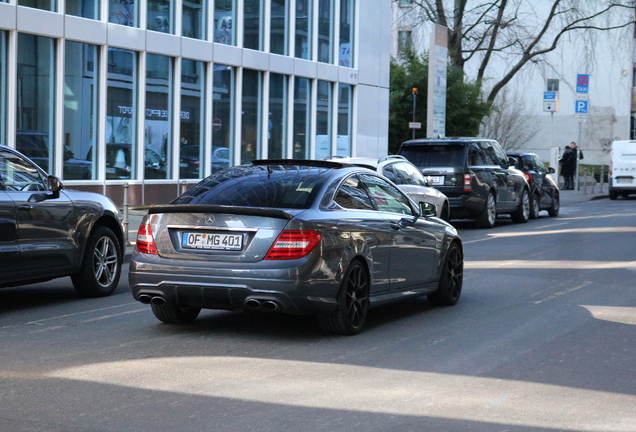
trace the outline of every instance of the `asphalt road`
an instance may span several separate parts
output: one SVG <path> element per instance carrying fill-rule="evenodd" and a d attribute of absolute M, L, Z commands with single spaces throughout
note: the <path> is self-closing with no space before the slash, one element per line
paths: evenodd
<path fill-rule="evenodd" d="M 558 218 L 543 217 L 522 225 L 502 218 L 493 230 L 476 230 L 470 222 L 456 222 L 465 244 L 466 265 L 463 296 L 454 308 L 434 308 L 424 299 L 371 309 L 366 332 L 352 337 L 322 335 L 313 318 L 212 311 L 204 311 L 194 324 L 180 327 L 160 324 L 146 306 L 132 300 L 125 277 L 113 297 L 86 300 L 75 295 L 69 279 L 0 291 L 0 432 L 327 431 L 525 431 L 636 431 L 636 200 L 602 200 L 565 202 Z"/>

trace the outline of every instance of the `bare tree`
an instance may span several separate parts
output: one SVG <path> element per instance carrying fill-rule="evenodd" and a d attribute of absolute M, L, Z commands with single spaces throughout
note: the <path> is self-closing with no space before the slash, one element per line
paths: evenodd
<path fill-rule="evenodd" d="M 493 102 L 505 85 L 528 63 L 542 61 L 544 55 L 556 49 L 560 41 L 566 34 L 596 31 L 607 31 L 626 27 L 634 23 L 635 0 L 554 0 L 550 1 L 506 0 L 411 0 L 421 22 L 432 22 L 449 28 L 449 52 L 452 62 L 461 68 L 469 61 L 477 61 L 477 76 L 470 78 L 482 83 L 488 76 L 488 68 L 494 58 L 503 59 L 507 66 L 503 73 L 498 72 L 487 95 L 487 101 Z"/>
<path fill-rule="evenodd" d="M 525 104 L 522 96 L 517 93 L 511 95 L 508 88 L 504 88 L 499 94 L 496 99 L 494 108 L 491 114 L 483 119 L 480 129 L 480 134 L 484 137 L 497 140 L 507 151 L 517 150 L 525 146 L 531 138 L 539 132 L 540 127 Z"/>

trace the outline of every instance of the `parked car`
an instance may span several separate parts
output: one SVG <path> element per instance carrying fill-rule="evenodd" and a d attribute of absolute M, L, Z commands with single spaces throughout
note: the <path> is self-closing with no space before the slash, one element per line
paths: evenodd
<path fill-rule="evenodd" d="M 71 276 L 74 287 L 80 294 L 92 297 L 109 295 L 114 291 L 119 281 L 124 252 L 124 233 L 120 212 L 113 202 L 105 196 L 95 193 L 65 190 L 61 181 L 53 176 L 48 176 L 43 170 L 17 151 L 0 144 L 0 263 L 0 287 L 12 286 L 45 281 L 58 277 Z"/>
<path fill-rule="evenodd" d="M 385 176 L 393 182 L 417 204 L 429 203 L 435 206 L 435 214 L 446 221 L 450 220 L 450 209 L 448 198 L 438 190 L 429 186 L 429 182 L 415 166 L 402 156 L 396 155 L 391 155 L 380 158 L 348 157 L 344 158 L 340 157 L 326 159 L 343 163 L 347 163 L 370 168 Z"/>
<path fill-rule="evenodd" d="M 199 178 L 200 162 L 200 155 L 201 149 L 199 145 L 191 144 L 181 146 L 180 153 L 180 174 L 181 178 Z M 214 147 L 212 153 L 211 161 L 212 171 L 213 172 L 230 167 L 230 150 L 226 147 Z"/>
<path fill-rule="evenodd" d="M 529 186 L 522 172 L 511 166 L 506 154 L 496 140 L 476 138 L 440 138 L 438 139 L 419 139 L 407 141 L 400 146 L 398 153 L 414 164 L 424 175 L 432 178 L 432 186 L 444 193 L 449 199 L 452 219 L 473 218 L 478 227 L 493 228 L 498 214 L 511 214 L 513 222 L 522 223 L 528 222 L 530 209 Z"/>
<path fill-rule="evenodd" d="M 316 314 L 324 331 L 342 334 L 356 334 L 364 327 L 369 305 L 424 295 L 434 304 L 453 305 L 460 299 L 463 277 L 463 249 L 461 240 L 454 227 L 429 213 L 423 213 L 403 192 L 372 170 L 336 162 L 293 160 L 261 160 L 219 172 L 203 180 L 169 204 L 151 207 L 141 223 L 129 270 L 129 282 L 135 299 L 150 306 L 156 318 L 165 323 L 178 324 L 194 321 L 202 308 L 215 309 L 275 311 L 293 314 Z"/>
<path fill-rule="evenodd" d="M 49 133 L 33 131 L 18 131 L 16 134 L 16 149 L 35 163 L 45 171 L 49 171 L 50 150 L 49 145 Z M 63 159 L 64 159 L 62 173 L 64 179 L 81 180 L 92 178 L 92 164 L 89 160 L 78 159 L 70 149 L 64 146 Z"/>
<path fill-rule="evenodd" d="M 530 218 L 534 219 L 538 218 L 540 210 L 547 210 L 550 216 L 554 217 L 558 216 L 560 208 L 560 192 L 557 184 L 550 174 L 554 174 L 555 171 L 553 167 L 546 168 L 546 165 L 540 157 L 534 153 L 520 152 L 508 152 L 508 156 L 514 164 L 516 168 L 523 172 L 530 187 Z"/>

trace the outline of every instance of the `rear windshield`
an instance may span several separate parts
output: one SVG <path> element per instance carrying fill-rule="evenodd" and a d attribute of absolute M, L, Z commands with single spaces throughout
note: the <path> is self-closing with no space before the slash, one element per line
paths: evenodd
<path fill-rule="evenodd" d="M 465 162 L 465 147 L 461 144 L 455 145 L 432 145 L 410 146 L 403 146 L 399 153 L 411 162 L 418 167 L 449 167 L 464 166 Z"/>
<path fill-rule="evenodd" d="M 282 166 L 242 166 L 222 171 L 203 180 L 173 202 L 175 204 L 201 204 L 269 208 L 308 209 L 314 201 L 317 194 L 326 179 L 326 175 L 332 169 L 326 168 L 295 166 Z"/>

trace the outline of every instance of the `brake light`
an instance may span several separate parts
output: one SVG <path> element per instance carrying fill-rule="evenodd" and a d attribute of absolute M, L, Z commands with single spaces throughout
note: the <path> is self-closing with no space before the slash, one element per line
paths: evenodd
<path fill-rule="evenodd" d="M 470 174 L 464 174 L 463 177 L 463 191 L 466 192 L 471 192 L 472 190 L 472 175 Z"/>
<path fill-rule="evenodd" d="M 138 231 L 136 243 L 136 247 L 139 252 L 147 254 L 151 254 L 158 255 L 158 253 L 152 232 L 149 224 L 141 224 Z"/>
<path fill-rule="evenodd" d="M 321 236 L 320 232 L 312 231 L 284 230 L 280 234 L 264 258 L 266 260 L 279 260 L 296 259 L 301 258 L 309 254 L 316 246 L 320 242 Z"/>
<path fill-rule="evenodd" d="M 533 178 L 531 174 L 529 173 L 524 172 L 524 175 L 525 177 L 528 182 L 532 182 Z"/>

